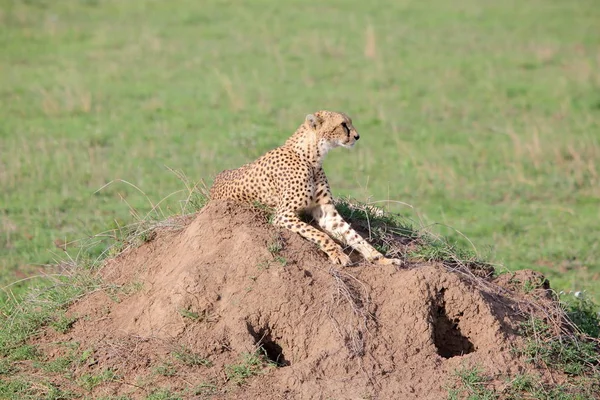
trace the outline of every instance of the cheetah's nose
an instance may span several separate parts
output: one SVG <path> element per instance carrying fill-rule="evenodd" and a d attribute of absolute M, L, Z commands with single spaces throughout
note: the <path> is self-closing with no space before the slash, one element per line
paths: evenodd
<path fill-rule="evenodd" d="M 360 136 L 357 132 L 354 136 L 355 141 L 356 140 L 359 140 Z"/>

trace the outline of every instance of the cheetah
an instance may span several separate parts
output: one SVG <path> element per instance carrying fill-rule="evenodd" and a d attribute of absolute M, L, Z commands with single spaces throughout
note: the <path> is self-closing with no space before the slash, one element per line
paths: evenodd
<path fill-rule="evenodd" d="M 308 114 L 300 127 L 283 145 L 268 152 L 253 162 L 232 170 L 225 170 L 216 176 L 209 195 L 211 199 L 228 199 L 246 203 L 259 202 L 274 209 L 274 224 L 299 234 L 320 247 L 333 263 L 347 266 L 351 264 L 350 258 L 333 238 L 359 251 L 367 261 L 382 265 L 401 264 L 400 260 L 385 257 L 356 232 L 340 215 L 334 206 L 329 184 L 322 166 L 324 158 L 331 149 L 338 147 L 352 148 L 360 137 L 349 116 L 341 112 L 319 111 L 313 114 Z M 323 231 L 303 222 L 299 217 L 301 211 L 311 215 Z"/>

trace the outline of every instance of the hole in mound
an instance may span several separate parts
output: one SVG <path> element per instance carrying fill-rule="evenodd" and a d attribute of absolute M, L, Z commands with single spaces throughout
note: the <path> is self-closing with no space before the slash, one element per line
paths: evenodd
<path fill-rule="evenodd" d="M 268 327 L 256 329 L 249 323 L 247 323 L 247 328 L 249 332 L 255 340 L 255 344 L 263 349 L 268 360 L 274 363 L 279 367 L 289 366 L 290 362 L 284 356 L 282 347 L 274 340 L 271 329 Z"/>
<path fill-rule="evenodd" d="M 435 301 L 432 306 L 433 334 L 434 343 L 437 349 L 439 355 L 447 359 L 452 357 L 465 355 L 475 351 L 474 345 L 469 339 L 461 333 L 459 325 L 461 312 L 456 317 L 451 319 L 448 315 L 444 298 L 445 289 L 441 289 Z"/>

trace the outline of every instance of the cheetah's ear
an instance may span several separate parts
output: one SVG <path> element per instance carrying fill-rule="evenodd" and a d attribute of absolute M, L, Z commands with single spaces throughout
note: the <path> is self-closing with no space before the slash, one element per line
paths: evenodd
<path fill-rule="evenodd" d="M 308 114 L 306 117 L 306 121 L 308 125 L 311 129 L 315 130 L 320 126 L 322 121 L 321 121 L 319 117 L 318 117 L 313 114 Z"/>

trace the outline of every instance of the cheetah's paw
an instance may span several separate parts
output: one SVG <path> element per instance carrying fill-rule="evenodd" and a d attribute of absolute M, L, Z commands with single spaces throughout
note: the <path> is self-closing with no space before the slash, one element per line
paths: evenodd
<path fill-rule="evenodd" d="M 340 264 L 343 266 L 348 266 L 352 263 L 350 257 L 341 251 L 337 251 L 329 255 L 329 257 L 331 261 L 335 264 Z"/>
<path fill-rule="evenodd" d="M 399 266 L 403 265 L 403 264 L 402 260 L 394 258 L 387 258 L 383 257 L 375 260 L 375 263 L 379 265 L 395 265 Z"/>

